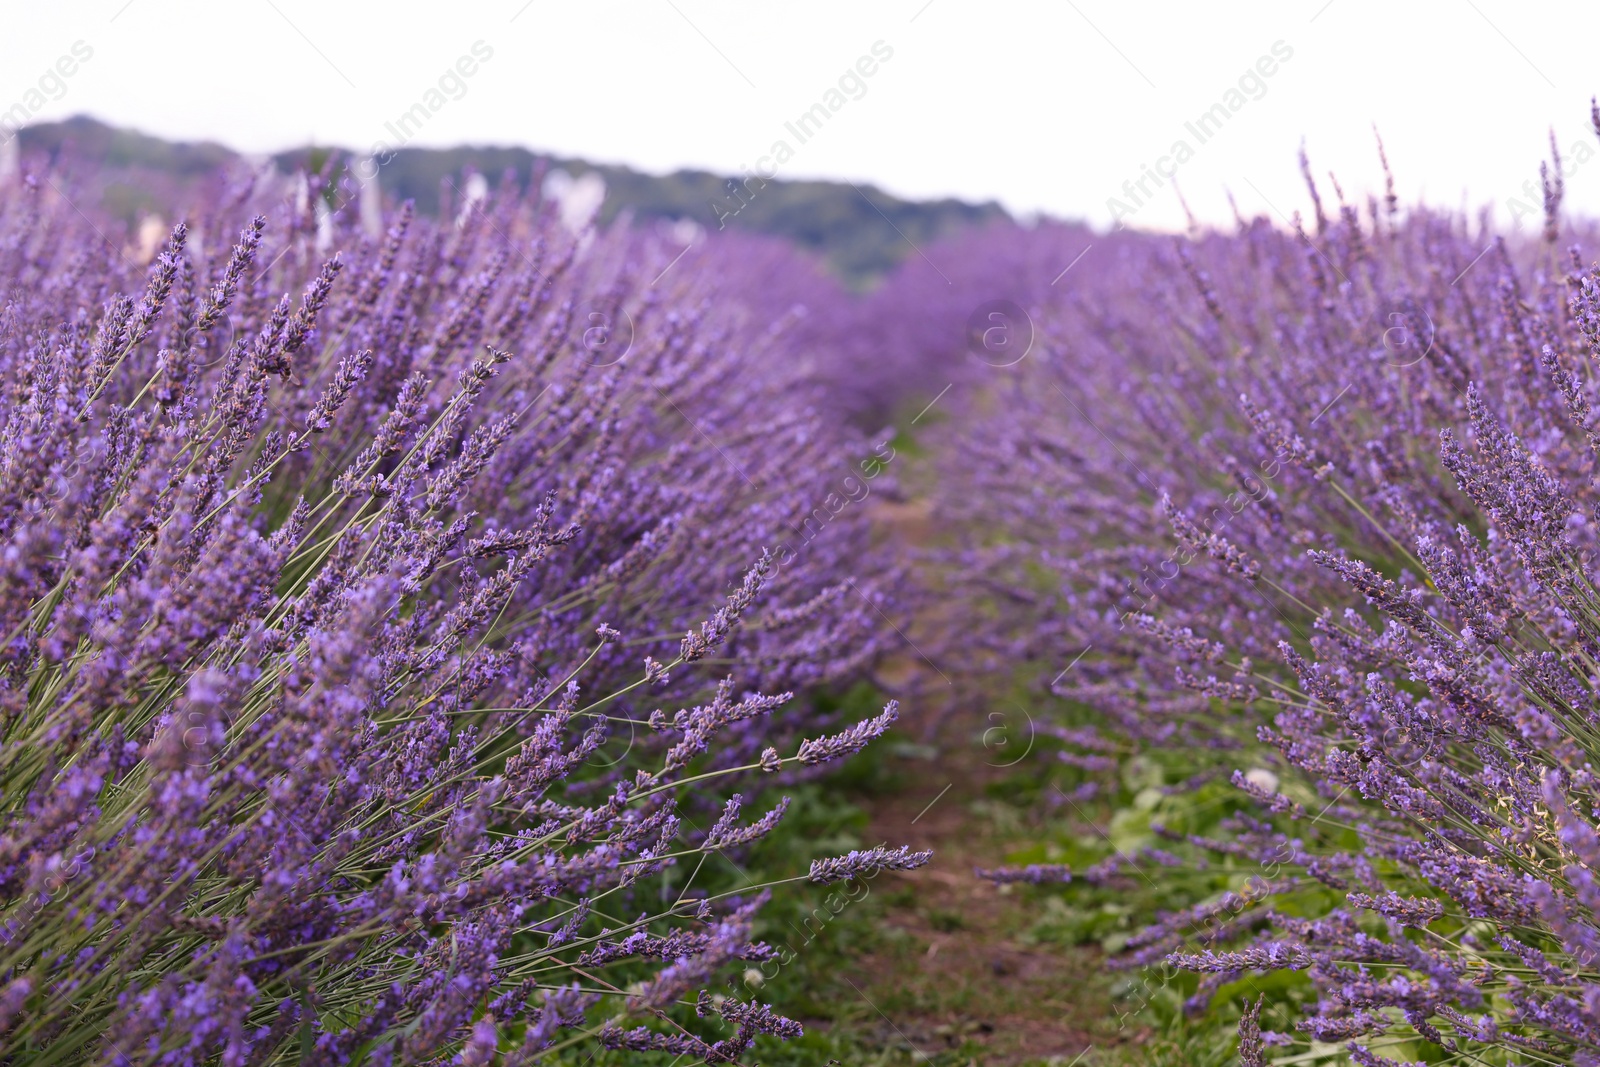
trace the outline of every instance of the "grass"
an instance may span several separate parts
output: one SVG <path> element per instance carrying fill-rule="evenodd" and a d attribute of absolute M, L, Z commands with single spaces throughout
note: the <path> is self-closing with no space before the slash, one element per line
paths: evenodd
<path fill-rule="evenodd" d="M 917 872 L 888 872 L 845 889 L 794 883 L 778 887 L 759 921 L 756 936 L 791 956 L 774 970 L 730 978 L 740 996 L 755 995 L 806 1026 L 806 1036 L 790 1043 L 764 1037 L 741 1062 L 754 1067 L 857 1067 L 1134 1067 L 1219 1067 L 1236 1062 L 1235 1027 L 1244 999 L 1264 990 L 1269 1003 L 1306 996 L 1301 977 L 1269 976 L 1221 988 L 1208 1012 L 1187 1014 L 1183 1003 L 1196 992 L 1196 976 L 1111 972 L 1104 960 L 1157 914 L 1239 887 L 1254 871 L 1220 862 L 1202 871 L 1164 871 L 1110 886 L 995 886 L 974 876 L 974 868 L 1030 862 L 1067 862 L 1079 866 L 1156 841 L 1148 827 L 1154 818 L 1186 833 L 1207 833 L 1238 807 L 1238 792 L 1222 781 L 1167 795 L 1159 787 L 1186 780 L 1196 768 L 1175 754 L 1130 761 L 1116 790 L 1090 804 L 1049 803 L 1081 782 L 1080 771 L 1060 763 L 1044 743 L 1012 767 L 999 766 L 982 714 L 948 716 L 936 737 L 919 739 L 914 719 L 826 777 L 764 792 L 747 811 L 764 810 L 785 794 L 794 802 L 776 832 L 742 854 L 711 860 L 694 875 L 692 886 L 719 891 L 791 876 L 817 858 L 884 843 L 934 849 L 934 862 Z M 561 1058 L 563 1065 L 673 1064 L 669 1056 L 593 1052 L 586 1046 Z M 842 718 L 858 719 L 881 703 L 879 694 L 863 686 L 842 698 Z M 1305 1064 L 1336 1060 L 1343 1050 L 1330 1045 L 1305 1054 Z M 685 870 L 669 885 L 681 891 Z M 1275 1028 L 1270 1008 L 1262 1026 Z"/>
<path fill-rule="evenodd" d="M 1098 947 L 1056 944 L 1036 937 L 1036 903 L 1020 893 L 1002 893 L 973 875 L 974 866 L 991 866 L 1036 841 L 1040 769 L 1029 761 L 1005 771 L 985 764 L 989 755 L 978 739 L 953 737 L 930 744 L 909 743 L 905 727 L 824 778 L 765 792 L 750 810 L 762 810 L 786 793 L 794 802 L 778 830 L 746 853 L 708 863 L 692 883 L 714 891 L 792 875 L 815 858 L 885 843 L 935 849 L 934 861 L 919 872 L 886 872 L 845 891 L 798 882 L 779 887 L 759 921 L 757 936 L 793 956 L 768 979 L 750 978 L 751 992 L 806 1026 L 806 1037 L 790 1042 L 762 1038 L 742 1062 L 770 1067 L 825 1067 L 829 1062 L 876 1067 L 1069 1064 L 1087 1049 L 1113 1049 L 1128 1036 L 1117 1031 L 1111 996 L 1114 977 L 1102 971 Z M 558 1062 L 602 1066 L 671 1058 L 581 1049 Z M 877 702 L 877 693 L 858 690 L 845 699 L 846 718 Z"/>

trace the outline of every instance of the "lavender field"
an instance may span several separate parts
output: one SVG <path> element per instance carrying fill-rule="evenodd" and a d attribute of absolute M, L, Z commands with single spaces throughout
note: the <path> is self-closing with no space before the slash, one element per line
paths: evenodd
<path fill-rule="evenodd" d="M 1551 137 L 1510 219 L 1414 196 L 1381 139 L 1347 161 L 1273 144 L 1301 177 L 1295 200 L 1164 225 L 1135 217 L 1166 183 L 1133 178 L 1115 226 L 764 175 L 660 177 L 502 150 L 304 148 L 268 157 L 143 137 L 86 119 L 39 121 L 0 117 L 0 1064 L 189 1065 L 847 1065 L 973 1067 L 1600 1065 L 1600 234 L 1571 198 L 1600 137 L 1600 105 L 1574 148 Z M 873 45 L 834 84 L 851 109 L 915 56 Z M 1297 53 L 1279 41 L 1246 73 L 1263 95 Z M 451 75 L 467 95 L 497 53 L 475 45 Z"/>

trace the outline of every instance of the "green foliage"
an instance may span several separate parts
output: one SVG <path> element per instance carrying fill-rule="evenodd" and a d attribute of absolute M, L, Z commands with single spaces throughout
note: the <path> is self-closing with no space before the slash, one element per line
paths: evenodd
<path fill-rule="evenodd" d="M 1006 219 L 1006 211 L 993 201 L 973 205 L 962 200 L 908 201 L 868 185 L 857 187 L 847 183 L 754 178 L 742 185 L 727 177 L 700 170 L 682 170 L 666 175 L 645 174 L 630 168 L 508 147 L 467 146 L 444 149 L 403 147 L 378 172 L 386 196 L 415 200 L 419 211 L 437 215 L 468 167 L 496 182 L 509 173 L 520 189 L 526 189 L 539 171 L 560 167 L 576 177 L 594 171 L 604 180 L 607 192 L 598 217 L 603 225 L 626 213 L 638 221 L 691 219 L 709 231 L 729 229 L 781 237 L 823 258 L 840 277 L 854 287 L 866 287 L 922 245 L 960 228 Z M 239 158 L 232 150 L 214 143 L 172 142 L 80 117 L 29 126 L 21 134 L 22 149 L 56 154 L 68 147 L 77 157 L 98 162 L 100 169 L 198 179 Z M 285 172 L 300 167 L 317 174 L 338 148 L 311 146 L 275 154 L 272 161 Z M 130 223 L 153 205 L 130 194 L 140 183 L 134 179 L 102 206 Z"/>
<path fill-rule="evenodd" d="M 751 1064 L 821 1067 L 831 1059 L 854 1063 L 868 1046 L 864 1034 L 817 1025 L 815 1020 L 831 1020 L 853 994 L 840 976 L 851 960 L 878 943 L 883 894 L 870 885 L 851 886 L 845 896 L 859 896 L 834 913 L 827 902 L 841 896 L 841 887 L 792 882 L 774 888 L 772 902 L 760 913 L 754 936 L 793 957 L 764 976 L 756 964 L 729 981 L 725 994 L 747 999 L 755 994 L 780 1013 L 806 1022 L 807 1036 L 791 1043 L 762 1037 L 748 1059 Z M 717 854 L 698 867 L 674 868 L 662 887 L 665 894 L 692 888 L 718 894 L 789 877 L 812 861 L 878 842 L 865 842 L 866 813 L 856 801 L 855 783 L 872 781 L 871 747 L 828 778 L 770 788 L 757 796 L 750 810 L 767 810 L 787 794 L 793 802 L 777 829 L 747 850 Z M 592 1051 L 588 1046 L 563 1051 L 552 1063 L 608 1067 L 639 1062 L 640 1053 Z M 876 691 L 863 685 L 839 697 L 819 698 L 849 713 Z"/>
<path fill-rule="evenodd" d="M 55 154 L 67 149 L 98 161 L 108 168 L 139 167 L 186 177 L 204 176 L 238 158 L 233 151 L 213 142 L 169 141 L 131 130 L 112 127 L 86 116 L 76 116 L 62 121 L 29 125 L 20 132 L 21 147 L 26 151 L 38 151 Z"/>
<path fill-rule="evenodd" d="M 472 167 L 494 182 L 509 172 L 520 186 L 527 187 L 539 167 L 562 168 L 577 177 L 593 171 L 604 180 L 607 194 L 598 218 L 604 224 L 627 212 L 637 220 L 691 219 L 713 233 L 723 228 L 779 236 L 823 257 L 846 281 L 859 286 L 884 273 L 913 252 L 909 241 L 921 245 L 957 228 L 1006 218 L 1005 212 L 994 202 L 975 205 L 952 199 L 923 202 L 906 201 L 872 187 L 822 181 L 754 180 L 747 187 L 706 171 L 682 170 L 666 175 L 647 175 L 625 166 L 600 164 L 513 148 L 473 146 L 447 149 L 401 148 L 379 173 L 386 194 L 415 200 L 420 211 L 439 212 L 441 183 L 459 181 L 464 168 Z M 296 165 L 304 158 L 304 149 L 275 156 L 281 168 Z"/>

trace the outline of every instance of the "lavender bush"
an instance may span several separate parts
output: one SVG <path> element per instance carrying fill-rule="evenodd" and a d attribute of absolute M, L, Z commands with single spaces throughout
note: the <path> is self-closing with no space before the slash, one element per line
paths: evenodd
<path fill-rule="evenodd" d="M 1187 1009 L 1200 1012 L 1213 997 L 1250 1003 L 1240 1023 L 1242 1063 L 1302 1062 L 1342 1048 L 1353 1062 L 1600 1063 L 1600 901 L 1592 874 L 1600 857 L 1594 758 L 1600 598 L 1591 579 L 1596 543 L 1594 360 L 1600 356 L 1600 274 L 1563 242 L 1559 179 L 1547 178 L 1545 233 L 1508 241 L 1462 219 L 1401 209 L 1393 199 L 1327 209 L 1313 181 L 1311 217 L 1286 234 L 1264 219 L 1240 220 L 1238 233 L 1175 241 L 1118 236 L 1068 293 L 1034 303 L 1039 353 L 970 399 L 945 465 L 944 513 L 968 532 L 954 560 L 971 577 L 965 639 L 946 646 L 979 673 L 1018 662 L 1070 714 L 1053 732 L 1076 788 L 1056 803 L 1089 804 L 1097 792 L 1121 804 L 1116 847 L 1097 864 L 1047 863 L 986 874 L 1002 882 L 1189 886 L 1190 902 L 1122 942 L 1121 967 L 1169 964 L 1194 972 Z M 1207 833 L 1195 833 L 1191 795 L 1233 781 L 1233 795 Z M 1279 1031 L 1264 1027 L 1274 1003 L 1299 1019 Z M 1145 776 L 1139 768 L 1184 767 L 1184 779 Z"/>
<path fill-rule="evenodd" d="M 897 588 L 858 515 L 844 515 L 801 555 L 770 552 L 873 443 L 841 431 L 797 374 L 783 328 L 736 294 L 740 249 L 667 272 L 671 252 L 628 230 L 566 232 L 550 209 L 509 192 L 466 204 L 442 225 L 397 208 L 375 239 L 357 229 L 349 179 L 301 175 L 289 189 L 247 175 L 194 205 L 149 262 L 118 231 L 78 210 L 65 176 L 37 173 L 0 189 L 0 634 L 0 880 L 0 1045 L 12 1063 L 523 1063 L 577 1041 L 731 1061 L 759 1034 L 799 1033 L 767 1006 L 703 993 L 723 967 L 769 953 L 750 934 L 765 886 L 715 896 L 658 882 L 667 865 L 757 839 L 784 811 L 746 814 L 719 787 L 761 774 L 790 775 L 854 751 L 893 724 L 896 710 L 841 731 L 806 717 L 789 692 L 852 677 L 879 652 L 877 616 Z M 795 874 L 824 881 L 925 862 L 928 855 L 882 848 Z"/>
<path fill-rule="evenodd" d="M 723 973 L 770 957 L 752 933 L 767 885 L 697 889 L 698 863 L 771 833 L 788 805 L 745 811 L 749 786 L 810 775 L 890 730 L 898 709 L 845 724 L 791 694 L 855 679 L 883 653 L 896 608 L 921 607 L 917 639 L 973 699 L 999 699 L 1014 682 L 1059 716 L 1037 724 L 1060 779 L 1051 803 L 1097 825 L 1089 846 L 1051 842 L 984 876 L 1012 891 L 1080 895 L 1122 917 L 1104 942 L 1130 976 L 1159 965 L 1181 975 L 1134 1004 L 1237 1011 L 1241 1062 L 1600 1064 L 1600 783 L 1600 589 L 1596 589 L 1600 269 L 1584 266 L 1593 238 L 1562 223 L 1559 161 L 1547 169 L 1544 231 L 1523 236 L 1381 198 L 1356 206 L 1306 165 L 1310 205 L 1286 230 L 1261 217 L 1179 240 L 1058 225 L 984 231 L 929 250 L 859 303 L 777 244 L 735 237 L 690 250 L 628 227 L 571 232 L 548 205 L 481 182 L 447 189 L 440 223 L 396 205 L 375 234 L 360 229 L 359 191 L 334 161 L 319 175 L 237 176 L 197 200 L 149 247 L 76 207 L 80 187 L 44 170 L 0 189 L 0 634 L 0 879 L 0 1042 L 14 1063 L 524 1063 L 580 1043 L 723 1062 L 800 1028 L 765 1004 L 710 994 Z M 848 428 L 948 392 L 918 439 L 935 455 L 938 516 L 955 537 L 923 558 L 936 584 L 915 600 L 847 484 L 883 475 L 895 445 Z M 882 846 L 818 860 L 793 878 L 825 884 L 925 863 L 929 854 Z M 1015 361 L 973 350 L 972 315 L 1003 299 L 1033 342 Z"/>

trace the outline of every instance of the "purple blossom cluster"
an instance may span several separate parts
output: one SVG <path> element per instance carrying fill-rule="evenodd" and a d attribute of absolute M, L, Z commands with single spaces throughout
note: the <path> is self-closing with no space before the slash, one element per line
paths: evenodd
<path fill-rule="evenodd" d="M 1354 204 L 1306 168 L 1311 210 L 1287 227 L 1240 216 L 1236 231 L 1175 239 L 1119 233 L 1098 239 L 1080 267 L 1054 290 L 1038 249 L 1063 265 L 1083 249 L 1074 230 L 982 238 L 928 257 L 966 265 L 957 303 L 1005 296 L 1027 312 L 1039 339 L 1028 359 L 968 380 L 941 462 L 941 510 L 962 539 L 942 556 L 970 593 L 941 648 L 971 678 L 1032 671 L 1041 698 L 1094 711 L 1100 735 L 1054 729 L 1075 772 L 1115 791 L 1122 760 L 1140 748 L 1184 749 L 1205 780 L 1234 780 L 1245 808 L 1212 837 L 1151 829 L 1189 857 L 1259 888 L 1248 901 L 1210 898 L 1130 939 L 1124 963 L 1167 963 L 1201 973 L 1201 1004 L 1223 987 L 1256 1000 L 1250 976 L 1280 970 L 1308 988 L 1295 1041 L 1345 1042 L 1355 1063 L 1396 1064 L 1382 1050 L 1411 1049 L 1402 1059 L 1600 1064 L 1600 785 L 1594 766 L 1600 747 L 1600 502 L 1597 368 L 1600 364 L 1600 269 L 1560 213 L 1560 186 L 1548 188 L 1544 233 L 1519 242 L 1461 217 L 1401 208 L 1393 194 Z M 1050 866 L 984 873 L 998 882 L 1082 882 L 1069 868 Z M 1243 1062 L 1264 1063 L 1258 1005 L 1241 1024 Z"/>
<path fill-rule="evenodd" d="M 569 231 L 551 206 L 502 189 L 431 222 L 398 205 L 375 238 L 358 227 L 347 175 L 298 175 L 288 190 L 248 174 L 201 195 L 160 247 L 142 255 L 74 205 L 75 184 L 39 173 L 0 187 L 0 1038 L 8 1063 L 522 1063 L 574 1043 L 732 1063 L 759 1037 L 800 1034 L 771 1005 L 710 994 L 723 971 L 776 957 L 753 937 L 764 886 L 716 896 L 655 882 L 670 864 L 758 842 L 785 818 L 787 799 L 747 814 L 743 783 L 781 781 L 858 752 L 894 726 L 898 704 L 855 724 L 807 714 L 791 694 L 856 677 L 879 657 L 906 584 L 858 505 L 897 455 L 889 437 L 850 429 L 917 396 L 948 399 L 925 434 L 937 467 L 939 609 L 923 614 L 927 645 L 975 695 L 1020 671 L 1067 720 L 1040 724 L 1072 805 L 1117 793 L 1131 756 L 1182 750 L 1185 769 L 1145 799 L 1232 785 L 1239 806 L 1206 834 L 1150 821 L 1148 839 L 1085 867 L 1048 863 L 978 872 L 988 880 L 1074 893 L 1206 871 L 1210 888 L 1127 938 L 1114 967 L 1176 966 L 1198 977 L 1187 1010 L 1243 995 L 1268 971 L 1299 1013 L 1292 1034 L 1260 1028 L 1272 994 L 1248 997 L 1240 1026 L 1241 1062 L 1268 1063 L 1267 1048 L 1339 1042 L 1357 1064 L 1447 1060 L 1600 1065 L 1600 583 L 1600 275 L 1547 180 L 1543 232 L 1524 241 L 1384 196 L 1354 205 L 1306 166 L 1308 214 L 1174 239 L 1052 224 L 971 234 L 910 261 L 888 284 L 855 302 L 778 245 L 731 235 L 687 256 L 645 231 Z M 930 854 L 884 845 L 816 861 L 793 879 L 828 885 L 927 864 Z"/>
<path fill-rule="evenodd" d="M 736 796 L 708 836 L 692 830 L 681 799 L 715 812 L 717 782 L 769 771 L 804 773 L 884 732 L 895 713 L 798 745 L 839 725 L 806 717 L 788 693 L 853 677 L 881 652 L 880 613 L 899 589 L 859 514 L 842 514 L 792 562 L 770 554 L 870 446 L 831 417 L 781 320 L 741 289 L 746 263 L 771 272 L 770 250 L 728 243 L 680 265 L 646 233 L 564 229 L 554 209 L 509 187 L 437 224 L 399 205 L 374 239 L 343 209 L 357 198 L 329 170 L 289 196 L 254 174 L 219 182 L 147 262 L 76 205 L 68 177 L 35 172 L 0 186 L 0 996 L 0 1046 L 8 1063 L 214 1064 L 518 1062 L 583 1039 L 731 1061 L 761 1033 L 793 1037 L 799 1026 L 758 1003 L 720 1003 L 703 1025 L 681 1011 L 732 961 L 765 958 L 751 931 L 760 897 L 664 896 L 649 880 L 684 857 L 750 843 L 781 820 L 786 804 L 742 825 Z M 834 861 L 843 872 L 927 862 L 900 851 Z"/>

